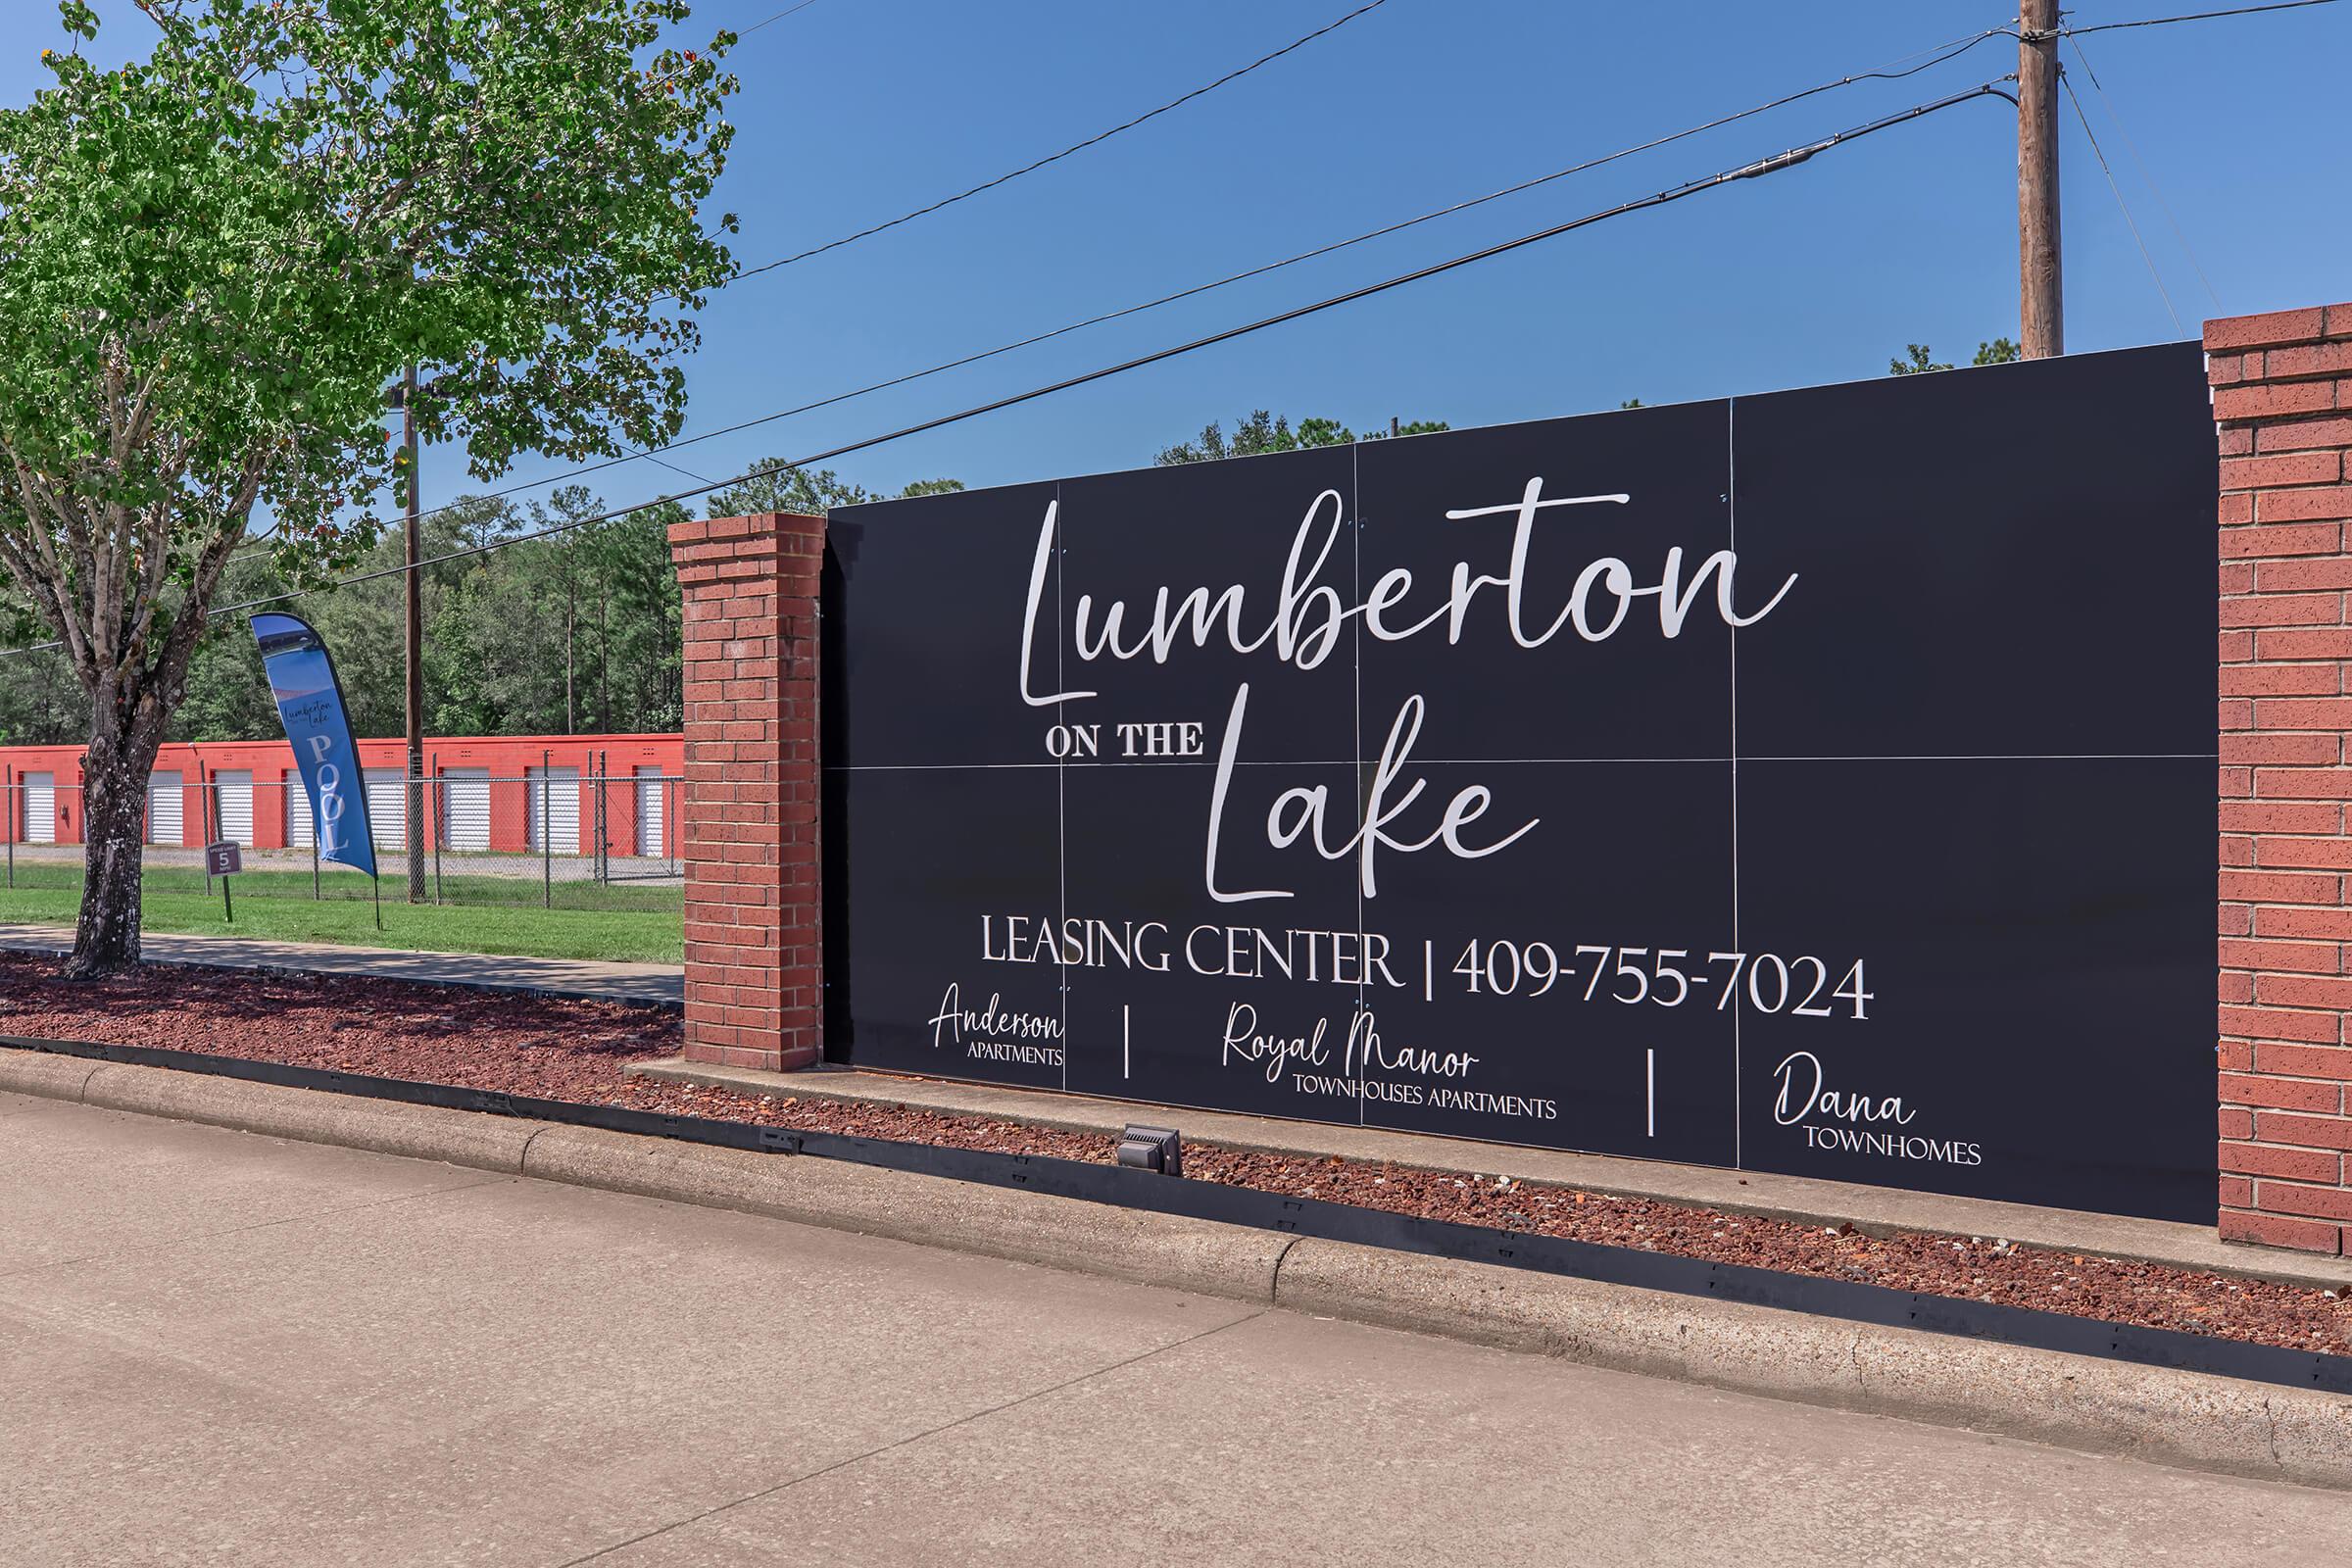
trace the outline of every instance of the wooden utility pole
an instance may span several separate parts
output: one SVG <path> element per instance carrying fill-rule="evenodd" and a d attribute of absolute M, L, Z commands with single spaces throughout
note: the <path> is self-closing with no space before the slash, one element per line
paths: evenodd
<path fill-rule="evenodd" d="M 2021 351 L 2026 359 L 2059 356 L 2064 348 L 2057 106 L 2058 74 L 2058 0 L 2021 0 L 2019 26 L 2018 207 L 2021 272 Z"/>
<path fill-rule="evenodd" d="M 405 821 L 408 895 L 412 904 L 423 903 L 424 897 L 422 697 L 418 439 L 415 407 L 418 387 L 414 364 L 404 373 L 402 398 L 406 474 L 405 583 Z"/>

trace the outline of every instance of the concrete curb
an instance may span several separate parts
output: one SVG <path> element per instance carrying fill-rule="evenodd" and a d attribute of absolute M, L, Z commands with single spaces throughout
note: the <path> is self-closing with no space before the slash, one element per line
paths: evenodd
<path fill-rule="evenodd" d="M 107 1064 L 85 1058 L 38 1054 L 20 1050 L 0 1050 L 0 1090 L 43 1098 L 82 1102 L 88 1080 Z"/>
<path fill-rule="evenodd" d="M 2194 1225 L 1766 1172 L 1482 1142 L 1435 1134 L 1290 1119 L 956 1080 L 912 1078 L 842 1066 L 781 1073 L 671 1058 L 626 1063 L 625 1075 L 772 1097 L 897 1107 L 1106 1136 L 1135 1121 L 1180 1127 L 1188 1141 L 1304 1159 L 1338 1158 L 1452 1174 L 1472 1171 L 1622 1198 L 1649 1200 L 1819 1226 L 1846 1226 L 1881 1237 L 1910 1233 L 2005 1239 L 2046 1250 L 2323 1289 L 2352 1290 L 2352 1259 L 2222 1241 L 2210 1222 Z"/>
<path fill-rule="evenodd" d="M 91 1106 L 186 1120 L 285 1139 L 326 1144 L 498 1172 L 518 1172 L 532 1136 L 550 1124 L 387 1102 L 128 1064 L 98 1064 L 77 1098 Z M 15 1088 L 7 1072 L 17 1053 L 0 1059 L 0 1088 Z"/>
<path fill-rule="evenodd" d="M 0 1050 L 0 1090 L 696 1204 L 1232 1298 L 1748 1394 L 1928 1422 L 2192 1468 L 2352 1491 L 2352 1396 L 2124 1363 L 1259 1231 L 829 1160 L 768 1154 L 149 1068 Z"/>
<path fill-rule="evenodd" d="M 1741 1393 L 1896 1417 L 2198 1469 L 2352 1491 L 2352 1397 L 1539 1274 L 1311 1239 L 1299 1242 L 1283 1262 L 1278 1300 L 1288 1309 L 1425 1333 Z"/>
<path fill-rule="evenodd" d="M 1277 1263 L 1296 1238 L 1190 1218 L 1156 1214 L 826 1159 L 784 1157 L 582 1128 L 553 1127 L 530 1142 L 521 1171 L 528 1176 L 707 1206 L 732 1208 L 802 1223 L 1226 1298 L 1271 1302 Z"/>

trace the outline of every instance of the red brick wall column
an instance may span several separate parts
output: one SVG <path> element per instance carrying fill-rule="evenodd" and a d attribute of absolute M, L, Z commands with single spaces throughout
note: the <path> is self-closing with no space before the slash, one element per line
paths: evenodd
<path fill-rule="evenodd" d="M 686 1056 L 698 1060 L 780 1070 L 814 1065 L 821 1056 L 821 886 L 818 830 L 818 608 L 825 523 L 822 517 L 772 514 L 673 524 L 668 533 L 684 599 L 684 784 L 675 830 L 685 864 Z"/>
<path fill-rule="evenodd" d="M 2352 769 L 2343 732 L 2352 727 L 2352 303 L 2208 322 L 2204 336 L 2221 443 L 2220 552 L 2220 1225 L 2223 1236 L 2336 1254 L 2352 1247 L 2352 840 L 2345 837 Z"/>

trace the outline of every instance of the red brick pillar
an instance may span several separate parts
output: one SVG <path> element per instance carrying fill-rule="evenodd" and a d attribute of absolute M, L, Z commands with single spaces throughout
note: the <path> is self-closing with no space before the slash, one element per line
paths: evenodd
<path fill-rule="evenodd" d="M 2333 1253 L 2352 1250 L 2352 1039 L 2344 1029 L 2352 993 L 2352 846 L 2345 834 L 2352 769 L 2343 735 L 2352 724 L 2352 528 L 2346 455 L 2352 448 L 2352 303 L 2208 322 L 2204 336 L 2221 443 L 2220 618 L 2220 1226 L 2224 1237 Z"/>
<path fill-rule="evenodd" d="M 675 524 L 667 531 L 684 597 L 684 782 L 677 830 L 685 865 L 686 1057 L 710 1062 L 780 1070 L 813 1065 L 821 1056 L 821 891 L 818 829 L 818 608 L 825 523 L 822 517 L 771 514 Z"/>

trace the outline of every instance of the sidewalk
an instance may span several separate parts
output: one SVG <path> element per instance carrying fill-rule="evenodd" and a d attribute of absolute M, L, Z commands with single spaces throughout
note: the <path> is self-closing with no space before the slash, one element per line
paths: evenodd
<path fill-rule="evenodd" d="M 0 1332 L 10 1343 L 9 1463 L 0 1467 L 0 1560 L 73 1568 L 174 1557 L 244 1565 L 463 1562 L 482 1568 L 708 1568 L 816 1561 L 1047 1568 L 1123 1560 L 1376 1568 L 1436 1562 L 1673 1568 L 1719 1558 L 1818 1568 L 2352 1560 L 2352 1513 L 2341 1494 L 1713 1390 L 1335 1319 L 1328 1313 L 1012 1262 L 705 1206 L 0 1094 L 0 1177 L 15 1222 L 0 1230 Z M 590 1151 L 611 1136 L 551 1128 L 533 1148 Z M 935 1179 L 876 1173 L 898 1187 L 934 1186 L 951 1206 L 974 1194 Z M 825 1176 L 824 1162 L 779 1159 L 774 1175 Z M 519 1148 L 528 1127 L 476 1117 Z M 1002 1193 L 992 1209 L 1059 1201 Z"/>
<path fill-rule="evenodd" d="M 491 955 L 446 954 L 146 932 L 141 944 L 145 961 L 195 966 L 356 975 L 581 1000 L 612 1001 L 679 1010 L 684 1003 L 682 966 Z M 0 950 L 62 956 L 72 948 L 73 932 L 60 928 L 0 924 Z"/>

